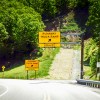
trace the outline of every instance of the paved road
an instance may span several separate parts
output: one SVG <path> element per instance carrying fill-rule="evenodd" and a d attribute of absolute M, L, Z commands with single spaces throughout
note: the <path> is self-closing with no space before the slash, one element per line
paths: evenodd
<path fill-rule="evenodd" d="M 1 92 L 0 93 L 0 100 L 100 100 L 100 94 L 98 94 L 94 92 L 93 93 L 90 89 L 84 88 L 82 87 L 77 85 L 73 85 L 75 83 L 71 81 L 61 80 L 56 81 L 58 80 L 18 80 L 4 79 L 0 79 L 0 91 L 3 91 Z M 71 84 L 72 82 L 73 84 Z"/>

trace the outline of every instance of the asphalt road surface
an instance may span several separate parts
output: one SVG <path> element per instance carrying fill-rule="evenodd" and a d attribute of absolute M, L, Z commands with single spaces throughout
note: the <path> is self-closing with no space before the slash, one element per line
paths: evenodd
<path fill-rule="evenodd" d="M 0 100 L 100 100 L 100 94 L 94 92 L 89 89 L 73 84 L 70 83 L 73 83 L 69 81 L 69 82 L 65 80 L 56 80 L 58 81 L 54 80 L 20 80 L 4 79 L 0 79 Z"/>

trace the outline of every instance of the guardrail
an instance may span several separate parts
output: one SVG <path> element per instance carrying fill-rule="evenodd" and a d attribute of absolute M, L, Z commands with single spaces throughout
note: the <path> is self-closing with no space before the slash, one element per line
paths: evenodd
<path fill-rule="evenodd" d="M 78 79 L 80 80 L 76 80 L 78 84 L 86 85 L 91 87 L 100 88 L 100 81 L 94 81 L 90 80 Z"/>

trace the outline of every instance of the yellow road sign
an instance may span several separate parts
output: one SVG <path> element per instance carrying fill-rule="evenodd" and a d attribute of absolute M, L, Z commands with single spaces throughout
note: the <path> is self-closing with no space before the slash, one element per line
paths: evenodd
<path fill-rule="evenodd" d="M 39 47 L 60 47 L 60 32 L 39 32 Z"/>
<path fill-rule="evenodd" d="M 39 68 L 39 61 L 37 60 L 25 60 L 25 70 L 38 70 Z"/>
<path fill-rule="evenodd" d="M 3 72 L 6 67 L 4 66 L 2 66 L 2 70 Z"/>

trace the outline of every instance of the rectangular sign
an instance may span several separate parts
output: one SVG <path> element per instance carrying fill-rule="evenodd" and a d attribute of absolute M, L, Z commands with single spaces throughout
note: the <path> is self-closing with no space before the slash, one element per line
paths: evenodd
<path fill-rule="evenodd" d="M 39 68 L 39 61 L 37 60 L 25 60 L 25 70 L 38 70 Z"/>
<path fill-rule="evenodd" d="M 100 62 L 97 62 L 97 67 L 100 67 Z"/>
<path fill-rule="evenodd" d="M 39 47 L 60 47 L 60 32 L 39 32 Z"/>

